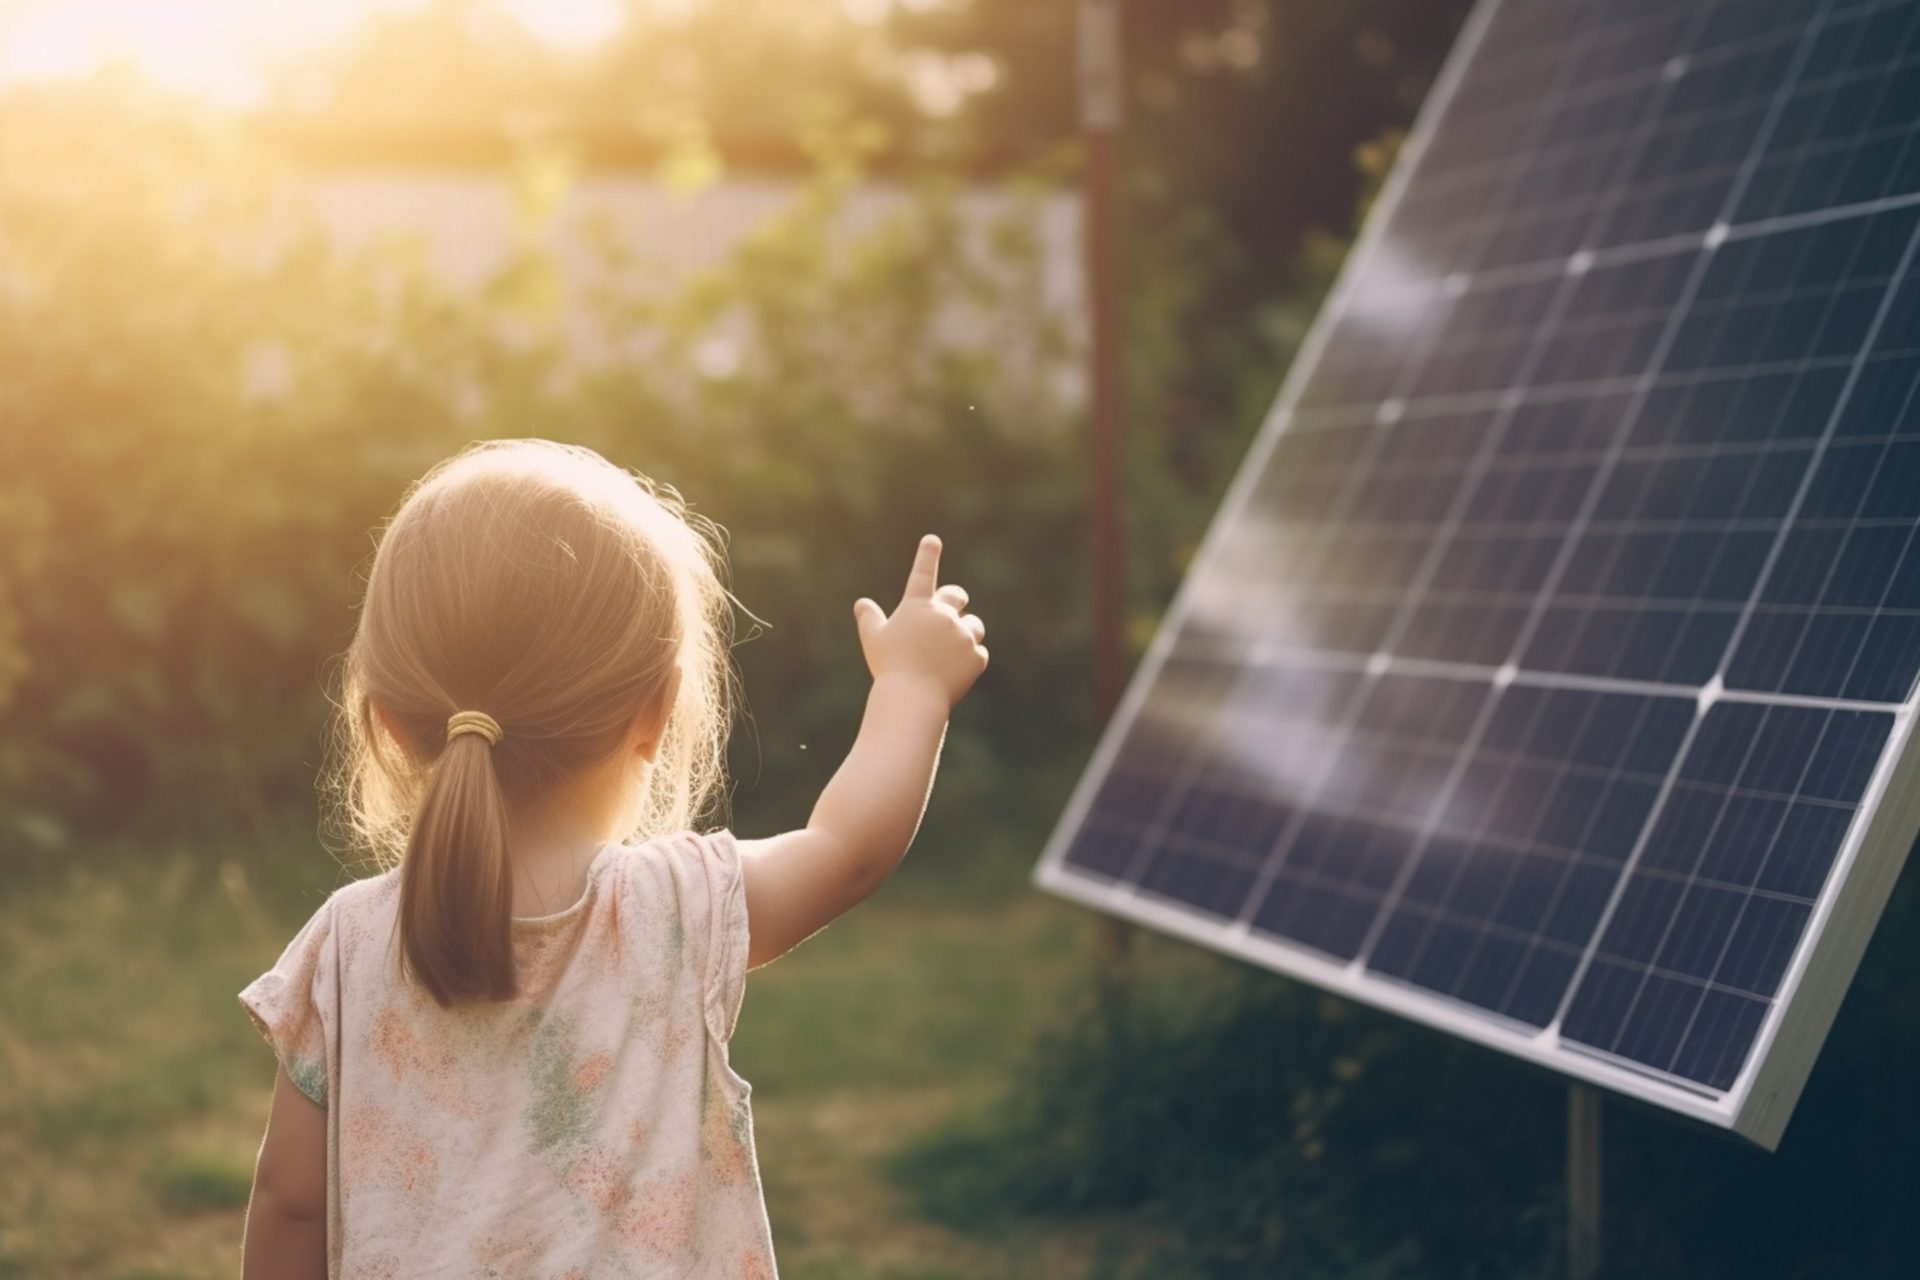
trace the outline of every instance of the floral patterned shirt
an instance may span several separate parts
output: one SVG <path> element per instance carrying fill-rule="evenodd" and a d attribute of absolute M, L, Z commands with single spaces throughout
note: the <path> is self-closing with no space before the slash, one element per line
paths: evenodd
<path fill-rule="evenodd" d="M 771 1280 L 776 1269 L 752 1140 L 749 1086 L 729 1065 L 727 1048 L 744 991 L 748 933 L 739 851 L 723 832 L 605 846 L 591 863 L 583 896 L 564 911 L 512 923 L 521 994 L 509 1001 L 441 1007 L 398 969 L 397 871 L 348 884 L 331 894 L 272 967 L 238 997 L 299 1089 L 327 1110 L 328 1276 L 517 1278 L 682 1277 Z"/>

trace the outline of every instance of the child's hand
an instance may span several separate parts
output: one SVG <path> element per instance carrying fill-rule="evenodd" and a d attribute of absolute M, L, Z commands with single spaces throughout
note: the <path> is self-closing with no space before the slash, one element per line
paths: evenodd
<path fill-rule="evenodd" d="M 965 613 L 968 593 L 956 585 L 938 586 L 939 538 L 923 537 L 901 601 L 890 617 L 872 599 L 862 598 L 853 606 L 863 650 L 874 681 L 853 746 L 815 805 L 804 829 L 740 845 L 749 920 L 749 965 L 763 964 L 797 944 L 874 892 L 899 863 L 919 826 L 947 730 L 949 712 L 987 666 L 983 622 Z"/>
<path fill-rule="evenodd" d="M 963 697 L 989 662 L 984 642 L 985 625 L 979 617 L 962 613 L 969 600 L 968 592 L 956 584 L 937 586 L 938 563 L 942 545 L 937 535 L 923 537 L 900 604 L 889 617 L 873 599 L 861 598 L 854 607 L 862 648 L 874 679 L 921 680 L 943 697 L 948 710 Z"/>

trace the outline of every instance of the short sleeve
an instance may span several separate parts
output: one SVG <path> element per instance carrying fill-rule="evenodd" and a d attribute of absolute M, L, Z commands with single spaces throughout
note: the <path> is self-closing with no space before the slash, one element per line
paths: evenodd
<path fill-rule="evenodd" d="M 330 898 L 295 935 L 273 967 L 245 987 L 237 996 L 253 1022 L 270 1045 L 290 1080 L 305 1095 L 323 1108 L 328 1102 L 330 1028 L 336 1025 L 335 1006 L 337 999 L 337 970 L 334 964 L 334 901 Z"/>
<path fill-rule="evenodd" d="M 722 1042 L 730 1041 L 743 999 L 748 955 L 748 919 L 740 853 L 733 835 L 725 830 L 702 835 L 686 834 L 671 841 L 669 863 L 679 907 L 678 932 L 684 937 L 688 963 L 698 967 L 703 990 L 705 1018 L 710 1032 Z"/>

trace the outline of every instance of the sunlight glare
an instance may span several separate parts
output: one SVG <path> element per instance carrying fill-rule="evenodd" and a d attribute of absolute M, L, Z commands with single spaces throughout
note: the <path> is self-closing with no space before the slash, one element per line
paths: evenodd
<path fill-rule="evenodd" d="M 618 29 L 623 19 L 624 7 L 622 0 L 502 0 L 503 6 L 535 36 L 554 46 L 569 49 L 583 49 L 597 44 Z"/>
<path fill-rule="evenodd" d="M 158 83 L 234 106 L 252 105 L 264 94 L 270 58 L 340 36 L 371 9 L 416 9 L 424 0 L 302 0 L 295 4 L 269 5 L 257 0 L 36 0 L 10 4 L 0 0 L 0 82 L 41 80 L 83 74 L 114 64 L 130 64 Z M 604 39 L 618 29 L 626 11 L 622 0 L 494 0 L 536 37 L 560 49 L 581 49 Z"/>

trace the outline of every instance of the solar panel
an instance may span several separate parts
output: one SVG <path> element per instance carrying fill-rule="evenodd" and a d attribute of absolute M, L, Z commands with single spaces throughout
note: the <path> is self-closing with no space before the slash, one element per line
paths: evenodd
<path fill-rule="evenodd" d="M 1911 734 L 1920 636 L 1920 3 L 1747 0 L 1675 6 L 1662 0 L 1485 0 L 1475 10 L 1362 236 L 1035 871 L 1044 887 L 1772 1145 L 1777 1140 L 1920 822 Z"/>

